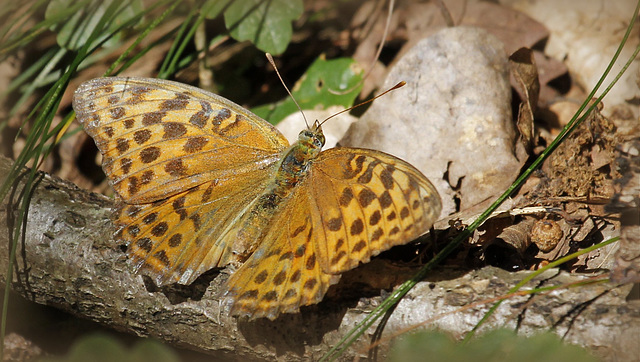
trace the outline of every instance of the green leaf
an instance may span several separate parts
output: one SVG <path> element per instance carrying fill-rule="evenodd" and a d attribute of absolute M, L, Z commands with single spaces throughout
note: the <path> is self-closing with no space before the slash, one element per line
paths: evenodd
<path fill-rule="evenodd" d="M 69 362 L 92 361 L 96 362 L 123 361 L 127 361 L 127 353 L 123 345 L 113 337 L 101 334 L 95 334 L 80 339 L 73 344 L 70 349 L 67 356 L 58 358 L 46 359 L 43 361 L 56 362 Z"/>
<path fill-rule="evenodd" d="M 129 359 L 130 362 L 177 362 L 180 360 L 177 354 L 172 349 L 155 340 L 146 339 L 141 341 L 140 341 L 134 345 L 131 351 Z"/>
<path fill-rule="evenodd" d="M 362 70 L 352 58 L 341 58 L 329 60 L 319 56 L 299 80 L 293 88 L 292 93 L 302 109 L 324 109 L 336 105 L 347 108 L 353 104 L 361 89 Z M 261 106 L 253 108 L 252 112 L 270 122 L 276 124 L 289 115 L 299 111 L 290 97 L 286 97 L 283 101 L 274 104 Z M 348 90 L 346 94 L 340 94 Z"/>
<path fill-rule="evenodd" d="M 598 360 L 581 347 L 564 343 L 557 335 L 549 332 L 527 337 L 520 336 L 508 329 L 497 329 L 489 332 L 465 344 L 457 342 L 451 337 L 441 332 L 433 331 L 418 332 L 404 337 L 395 343 L 389 355 L 388 362 L 400 362 L 425 361 L 426 355 L 430 361 L 496 361 L 515 361 L 522 362 L 553 361 L 564 362 L 569 361 L 594 362 Z"/>
<path fill-rule="evenodd" d="M 70 50 L 77 50 L 85 44 L 92 32 L 98 24 L 113 1 L 122 1 L 120 0 L 107 0 L 105 1 L 86 1 L 86 5 L 79 11 L 75 13 L 69 18 L 65 18 L 64 21 L 53 27 L 53 31 L 57 31 L 57 43 L 63 48 Z M 122 6 L 118 9 L 116 18 L 108 24 L 108 26 L 98 39 L 93 42 L 96 44 L 101 41 L 119 26 L 134 17 L 143 10 L 142 0 L 133 0 L 121 3 L 125 6 Z M 75 4 L 78 0 L 52 0 L 47 7 L 45 14 L 46 19 L 57 17 L 60 12 Z M 106 47 L 110 42 L 119 41 L 118 37 L 113 37 L 107 42 Z"/>
<path fill-rule="evenodd" d="M 235 0 L 224 13 L 225 24 L 232 37 L 239 41 L 249 40 L 260 50 L 274 54 L 280 54 L 284 52 L 292 37 L 292 28 L 291 21 L 299 18 L 303 11 L 303 4 L 301 0 Z"/>
<path fill-rule="evenodd" d="M 42 362 L 83 362 L 87 361 L 98 362 L 110 362 L 114 361 L 129 362 L 178 362 L 179 358 L 173 350 L 154 340 L 143 340 L 138 342 L 130 349 L 125 347 L 122 343 L 112 336 L 98 333 L 81 338 L 73 344 L 67 356 L 54 358 L 45 358 Z"/>

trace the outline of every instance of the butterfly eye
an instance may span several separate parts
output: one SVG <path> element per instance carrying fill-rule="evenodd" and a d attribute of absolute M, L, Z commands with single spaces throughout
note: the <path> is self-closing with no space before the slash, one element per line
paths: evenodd
<path fill-rule="evenodd" d="M 318 133 L 317 133 L 313 139 L 314 140 L 314 144 L 319 148 L 323 147 L 325 143 L 325 137 L 322 132 Z"/>
<path fill-rule="evenodd" d="M 298 139 L 304 143 L 308 143 L 309 141 L 313 142 L 314 138 L 315 138 L 313 132 L 309 130 L 302 130 L 299 134 Z"/>

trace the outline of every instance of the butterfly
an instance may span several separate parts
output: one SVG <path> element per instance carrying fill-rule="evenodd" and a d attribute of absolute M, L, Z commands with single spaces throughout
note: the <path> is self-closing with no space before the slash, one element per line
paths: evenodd
<path fill-rule="evenodd" d="M 174 283 L 188 285 L 206 271 L 231 265 L 237 267 L 226 282 L 231 314 L 239 316 L 275 319 L 279 314 L 296 312 L 302 306 L 318 303 L 331 285 L 337 283 L 341 274 L 389 248 L 412 241 L 431 227 L 441 212 L 441 200 L 435 188 L 419 170 L 394 156 L 375 150 L 341 147 L 321 151 L 325 139 L 319 122 L 301 132 L 292 146 L 275 127 L 242 107 L 222 97 L 191 86 L 165 80 L 130 77 L 89 79 L 74 92 L 73 105 L 78 120 L 95 142 L 103 157 L 102 166 L 119 202 L 114 216 L 118 238 L 126 243 L 128 256 L 136 272 L 148 275 L 159 286 Z"/>

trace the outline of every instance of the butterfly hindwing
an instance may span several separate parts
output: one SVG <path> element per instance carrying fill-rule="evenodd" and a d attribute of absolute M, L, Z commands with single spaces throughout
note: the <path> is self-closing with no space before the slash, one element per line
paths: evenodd
<path fill-rule="evenodd" d="M 238 270 L 233 273 L 227 283 L 228 289 L 227 295 L 233 300 L 231 311 L 234 315 L 247 316 L 253 319 L 263 317 L 274 319 L 278 314 L 295 312 L 302 306 L 318 303 L 322 299 L 330 285 L 335 284 L 341 276 L 326 274 L 321 268 L 316 254 L 315 245 L 318 230 L 314 230 L 306 204 L 308 204 L 308 188 L 303 185 L 295 190 L 293 195 L 284 203 L 278 209 L 257 249 Z"/>
<path fill-rule="evenodd" d="M 232 251 L 235 230 L 242 224 L 241 217 L 245 208 L 263 192 L 265 180 L 256 173 L 243 179 L 231 179 L 224 181 L 214 181 L 192 188 L 187 191 L 153 203 L 135 205 L 121 204 L 115 222 L 120 229 L 121 238 L 129 241 L 128 253 L 136 270 L 153 277 L 158 286 L 174 282 L 189 284 L 203 273 L 215 267 L 222 267 L 235 260 Z"/>

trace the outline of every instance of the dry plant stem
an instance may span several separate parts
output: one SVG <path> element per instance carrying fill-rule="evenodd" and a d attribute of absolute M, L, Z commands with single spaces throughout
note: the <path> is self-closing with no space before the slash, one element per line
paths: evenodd
<path fill-rule="evenodd" d="M 445 21 L 448 27 L 452 27 L 456 25 L 455 24 L 451 15 L 445 3 L 441 0 L 436 0 L 436 4 L 439 8 L 441 12 L 441 14 Z"/>
<path fill-rule="evenodd" d="M 380 297 L 367 298 L 360 301 L 326 301 L 317 306 L 303 308 L 302 313 L 283 316 L 272 323 L 266 320 L 245 322 L 229 317 L 217 299 L 225 274 L 212 276 L 200 286 L 207 291 L 191 292 L 191 299 L 178 292 L 161 291 L 146 288 L 140 277 L 130 274 L 121 249 L 108 237 L 113 231 L 109 218 L 112 204 L 106 197 L 84 191 L 65 181 L 44 175 L 32 198 L 24 239 L 18 245 L 17 259 L 12 288 L 26 299 L 55 307 L 70 313 L 129 333 L 158 338 L 168 343 L 208 353 L 222 358 L 231 356 L 251 360 L 273 359 L 277 357 L 289 360 L 317 359 L 329 350 L 352 326 L 360 321 L 381 301 Z M 629 287 L 616 288 L 610 285 L 602 285 L 595 289 L 562 291 L 549 298 L 538 298 L 523 312 L 519 309 L 525 296 L 504 302 L 490 326 L 500 326 L 519 312 L 523 315 L 520 328 L 524 330 L 543 330 L 554 328 L 571 342 L 584 344 L 610 360 L 632 358 L 627 353 L 638 353 L 636 337 L 640 332 L 640 302 L 625 302 Z M 428 276 L 427 281 L 419 283 L 398 307 L 388 323 L 382 337 L 457 307 L 463 289 L 472 291 L 463 298 L 489 297 L 507 294 L 508 289 L 524 277 L 521 273 L 509 273 L 489 268 L 459 278 L 449 275 Z M 0 210 L 0 281 L 5 283 L 9 234 L 6 220 L 16 210 L 4 200 Z M 464 334 L 473 326 L 464 320 L 478 321 L 485 310 L 465 310 L 455 315 L 457 322 L 438 326 L 455 334 Z M 364 339 L 343 355 L 347 359 L 359 356 L 369 343 Z M 0 175 L 6 175 L 11 161 L 0 157 Z M 560 283 L 575 282 L 584 278 L 565 274 Z M 473 290 L 479 285 L 487 285 L 483 291 Z M 381 346 L 380 356 L 384 356 L 387 346 Z"/>

